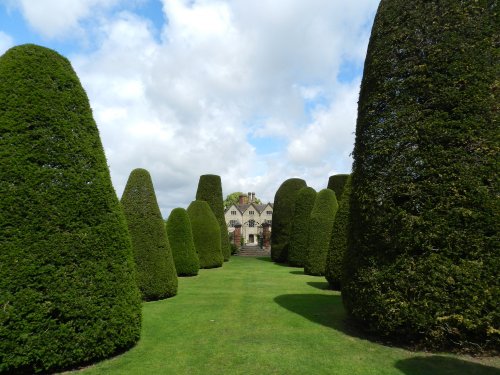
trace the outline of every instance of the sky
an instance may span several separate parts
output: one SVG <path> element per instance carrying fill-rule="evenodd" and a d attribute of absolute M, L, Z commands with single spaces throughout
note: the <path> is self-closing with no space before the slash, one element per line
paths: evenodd
<path fill-rule="evenodd" d="M 174 207 L 187 207 L 195 198 L 199 175 L 215 174 L 221 177 L 224 196 L 236 191 L 253 192 L 264 202 L 272 202 L 281 183 L 291 177 L 303 178 L 315 190 L 325 189 L 330 175 L 351 172 L 358 95 L 370 32 L 379 0 L 102 0 L 0 0 L 0 55 L 13 46 L 26 43 L 35 43 L 55 50 L 69 59 L 87 94 L 98 127 L 117 196 L 121 197 L 130 172 L 136 168 L 145 168 L 150 172 L 161 211 L 165 219 Z"/>

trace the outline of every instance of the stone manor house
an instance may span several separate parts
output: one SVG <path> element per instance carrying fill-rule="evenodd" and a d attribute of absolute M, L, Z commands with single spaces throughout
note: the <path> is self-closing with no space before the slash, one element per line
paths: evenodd
<path fill-rule="evenodd" d="M 273 204 L 269 203 L 265 204 L 255 204 L 255 192 L 249 192 L 248 195 L 240 195 L 238 204 L 231 205 L 225 212 L 225 218 L 229 233 L 238 233 L 238 228 L 245 244 L 253 244 L 258 245 L 260 240 L 263 236 L 264 227 L 270 230 L 270 225 L 265 224 L 272 224 Z"/>

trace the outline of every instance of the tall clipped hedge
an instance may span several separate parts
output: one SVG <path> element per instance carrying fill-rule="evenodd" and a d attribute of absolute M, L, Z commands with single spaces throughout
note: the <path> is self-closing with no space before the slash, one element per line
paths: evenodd
<path fill-rule="evenodd" d="M 342 287 L 343 299 L 348 312 L 369 330 L 379 335 L 430 349 L 447 349 L 477 352 L 496 350 L 500 347 L 499 277 L 500 261 L 498 230 L 500 208 L 498 166 L 499 143 L 498 120 L 498 78 L 499 74 L 498 11 L 493 1 L 426 1 L 382 0 L 372 30 L 360 93 L 352 182 L 350 242 Z"/>
<path fill-rule="evenodd" d="M 146 169 L 138 168 L 131 172 L 122 196 L 121 201 L 132 240 L 134 255 L 138 273 L 137 281 L 142 294 L 142 298 L 147 301 L 163 299 L 177 295 L 178 280 L 174 262 L 164 222 L 159 208 L 150 174 Z"/>
<path fill-rule="evenodd" d="M 286 263 L 288 258 L 288 252 L 295 201 L 296 195 L 301 188 L 306 187 L 306 183 L 304 180 L 296 178 L 292 178 L 283 182 L 277 191 L 274 198 L 273 215 L 271 235 L 271 257 L 273 261 L 280 263 Z"/>
<path fill-rule="evenodd" d="M 297 267 L 303 267 L 308 246 L 308 241 L 310 217 L 317 193 L 312 187 L 306 187 L 299 190 L 295 202 L 292 223 L 292 228 L 290 238 L 290 242 L 288 254 L 288 261 L 289 265 Z"/>
<path fill-rule="evenodd" d="M 309 230 L 309 245 L 307 249 L 304 265 L 304 273 L 311 275 L 321 276 L 325 274 L 326 260 L 330 242 L 333 223 L 338 209 L 338 203 L 335 194 L 332 190 L 327 188 L 320 191 L 317 195 L 311 212 Z"/>
<path fill-rule="evenodd" d="M 194 244 L 193 235 L 191 225 L 187 211 L 182 208 L 175 208 L 170 214 L 166 225 L 168 237 L 174 260 L 178 276 L 192 276 L 197 275 L 200 267 L 200 263 L 198 257 Z"/>
<path fill-rule="evenodd" d="M 51 372 L 102 359 L 132 346 L 139 339 L 141 319 L 141 300 L 135 281 L 135 273 L 130 240 L 122 211 L 112 185 L 97 127 L 93 119 L 87 96 L 68 60 L 51 50 L 35 45 L 23 45 L 12 48 L 0 57 L 0 337 L 0 373 L 28 373 Z"/>
<path fill-rule="evenodd" d="M 220 176 L 209 174 L 200 176 L 198 187 L 196 195 L 196 200 L 204 200 L 208 203 L 215 215 L 220 226 L 221 246 L 224 261 L 229 261 L 231 254 L 227 224 L 225 220 L 222 189 L 221 180 Z"/>
<path fill-rule="evenodd" d="M 187 210 L 191 223 L 195 248 L 199 258 L 200 268 L 212 268 L 221 267 L 224 261 L 224 259 L 221 251 L 220 230 L 219 224 L 212 210 L 206 201 L 196 200 L 191 202 Z"/>
<path fill-rule="evenodd" d="M 347 241 L 349 229 L 348 225 L 349 223 L 350 198 L 351 194 L 351 179 L 350 175 L 345 184 L 342 195 L 332 228 L 330 243 L 326 261 L 325 276 L 331 288 L 339 291 L 341 287 L 342 266 L 347 247 Z"/>
<path fill-rule="evenodd" d="M 342 198 L 342 196 L 348 177 L 351 175 L 347 174 L 336 174 L 338 175 L 334 175 L 330 176 L 328 181 L 327 188 L 333 190 L 339 203 Z"/>

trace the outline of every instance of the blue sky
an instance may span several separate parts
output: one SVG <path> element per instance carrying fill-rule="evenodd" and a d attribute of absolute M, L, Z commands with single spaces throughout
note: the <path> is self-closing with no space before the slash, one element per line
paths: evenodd
<path fill-rule="evenodd" d="M 67 0 L 62 8 L 60 0 L 5 0 L 0 3 L 0 53 L 17 44 L 36 43 L 53 49 L 69 58 L 88 95 L 101 136 L 117 195 L 121 196 L 130 171 L 139 167 L 148 169 L 152 175 L 161 209 L 166 217 L 174 207 L 186 207 L 194 197 L 199 175 L 211 173 L 221 175 L 224 195 L 236 191 L 255 191 L 263 201 L 272 201 L 279 185 L 287 178 L 300 177 L 317 190 L 325 188 L 329 175 L 350 172 L 359 87 L 369 35 L 378 0 L 360 0 L 350 3 L 333 0 L 277 0 L 257 3 L 251 0 Z"/>

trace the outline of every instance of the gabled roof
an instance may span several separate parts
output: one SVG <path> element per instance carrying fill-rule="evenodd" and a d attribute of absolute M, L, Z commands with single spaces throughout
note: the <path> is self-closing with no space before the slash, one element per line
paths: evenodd
<path fill-rule="evenodd" d="M 268 206 L 272 208 L 273 208 L 273 204 L 272 203 L 260 204 L 251 203 L 249 204 L 241 204 L 243 205 L 237 204 L 233 204 L 224 212 L 226 213 L 232 209 L 233 207 L 235 208 L 242 214 L 251 206 L 253 206 L 259 213 L 260 215 Z"/>

